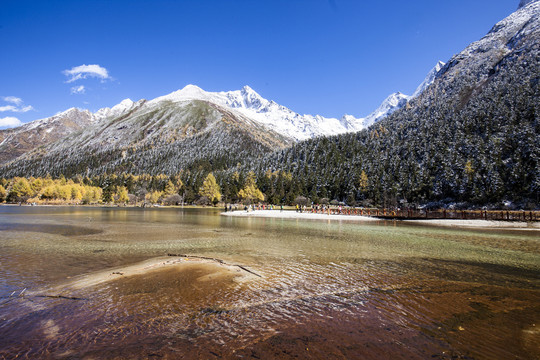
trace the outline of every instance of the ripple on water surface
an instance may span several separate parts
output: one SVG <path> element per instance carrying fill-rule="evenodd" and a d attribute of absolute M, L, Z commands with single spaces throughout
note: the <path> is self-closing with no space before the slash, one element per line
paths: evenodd
<path fill-rule="evenodd" d="M 26 214 L 17 209 L 17 214 L 0 213 L 0 296 L 0 357 L 55 358 L 209 358 L 213 357 L 304 358 L 475 358 L 496 359 L 540 357 L 540 337 L 536 324 L 540 324 L 540 262 L 538 240 L 533 235 L 456 230 L 386 224 L 349 224 L 247 219 L 223 219 L 212 212 L 158 209 L 149 211 L 67 210 Z M 39 293 L 107 269 L 114 269 L 168 253 L 196 255 L 221 259 L 231 265 L 240 265 L 261 276 L 242 282 L 236 274 L 217 273 L 206 265 L 163 269 L 131 276 L 115 274 L 114 280 L 55 294 L 63 297 L 37 297 Z M 36 216 L 37 226 L 24 227 L 20 222 Z"/>

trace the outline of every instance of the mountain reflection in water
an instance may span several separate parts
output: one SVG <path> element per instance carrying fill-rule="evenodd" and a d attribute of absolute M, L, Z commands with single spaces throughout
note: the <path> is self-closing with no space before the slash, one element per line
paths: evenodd
<path fill-rule="evenodd" d="M 222 217 L 214 209 L 117 209 L 70 207 L 0 207 L 0 358 L 64 359 L 229 358 L 364 358 L 378 359 L 473 358 L 477 359 L 540 358 L 540 248 L 537 232 L 465 230 L 406 225 L 392 222 L 356 223 Z M 185 263 L 134 273 L 120 271 L 139 263 L 146 264 L 169 254 L 182 254 L 217 259 L 232 267 L 225 271 L 219 261 L 214 265 L 187 258 Z M 75 287 L 81 280 L 104 273 L 107 281 Z M 244 276 L 244 268 L 260 276 Z"/>

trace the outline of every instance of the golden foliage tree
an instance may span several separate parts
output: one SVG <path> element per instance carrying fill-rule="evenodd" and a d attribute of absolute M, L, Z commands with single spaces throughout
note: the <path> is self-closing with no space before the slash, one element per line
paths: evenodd
<path fill-rule="evenodd" d="M 120 186 L 117 192 L 116 201 L 118 203 L 125 203 L 129 202 L 129 200 L 128 191 L 126 187 L 122 186 L 121 188 Z"/>
<path fill-rule="evenodd" d="M 256 180 L 255 173 L 252 171 L 248 173 L 244 187 L 238 192 L 238 197 L 244 201 L 250 203 L 261 201 L 264 201 L 264 194 L 258 188 L 256 184 Z"/>
<path fill-rule="evenodd" d="M 205 179 L 202 186 L 199 190 L 199 194 L 201 197 L 205 197 L 209 199 L 209 201 L 216 205 L 221 199 L 221 190 L 213 174 L 209 173 Z"/>
<path fill-rule="evenodd" d="M 9 193 L 8 197 L 13 201 L 20 201 L 25 200 L 33 195 L 33 191 L 27 179 L 23 178 L 13 178 L 13 184 Z"/>
<path fill-rule="evenodd" d="M 369 180 L 367 174 L 362 170 L 359 181 L 359 187 L 362 192 L 365 192 L 368 188 Z"/>

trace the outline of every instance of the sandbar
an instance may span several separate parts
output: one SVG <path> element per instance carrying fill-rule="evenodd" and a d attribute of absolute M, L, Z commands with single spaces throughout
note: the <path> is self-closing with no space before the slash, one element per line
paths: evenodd
<path fill-rule="evenodd" d="M 254 211 L 242 211 L 224 212 L 220 215 L 236 217 L 257 217 L 272 218 L 295 219 L 304 219 L 327 220 L 335 220 L 358 221 L 380 221 L 380 219 L 364 216 L 348 215 L 330 214 L 326 214 L 306 212 L 299 212 L 288 210 L 256 210 Z"/>
<path fill-rule="evenodd" d="M 221 260 L 197 256 L 181 255 L 171 255 L 153 258 L 133 264 L 99 271 L 74 277 L 59 285 L 49 289 L 32 292 L 27 294 L 37 296 L 45 294 L 52 297 L 58 297 L 58 295 L 65 295 L 75 291 L 106 283 L 140 275 L 145 275 L 154 272 L 173 269 L 180 271 L 190 271 L 198 268 L 204 270 L 204 275 L 196 279 L 196 281 L 203 282 L 211 278 L 233 278 L 235 282 L 239 283 L 256 279 L 261 277 L 261 276 L 242 265 L 234 265 L 228 264 Z"/>
<path fill-rule="evenodd" d="M 381 221 L 386 219 L 374 217 L 353 215 L 327 214 L 304 212 L 300 213 L 295 211 L 287 210 L 282 211 L 278 210 L 256 210 L 254 211 L 242 211 L 224 212 L 220 215 L 235 217 L 253 217 L 270 218 L 293 219 L 328 220 L 351 221 L 360 222 L 377 221 Z M 387 221 L 396 221 L 405 223 L 452 227 L 483 228 L 489 228 L 521 230 L 533 230 L 540 231 L 540 222 L 501 221 L 485 220 L 437 219 L 414 219 L 416 220 L 385 220 Z"/>

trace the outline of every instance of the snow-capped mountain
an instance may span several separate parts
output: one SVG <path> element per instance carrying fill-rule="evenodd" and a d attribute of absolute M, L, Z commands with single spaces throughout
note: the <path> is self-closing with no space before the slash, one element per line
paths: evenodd
<path fill-rule="evenodd" d="M 182 107 L 194 101 L 203 101 L 227 110 L 235 117 L 249 121 L 281 135 L 286 143 L 291 140 L 300 141 L 315 137 L 335 135 L 362 130 L 404 106 L 411 97 L 398 92 L 390 95 L 375 111 L 364 118 L 357 118 L 351 115 L 344 115 L 341 119 L 329 118 L 318 115 L 301 115 L 275 102 L 264 98 L 247 85 L 240 90 L 221 92 L 208 92 L 194 85 L 187 85 L 182 89 L 149 101 L 143 99 L 135 102 L 127 98 L 111 108 L 103 108 L 93 113 L 87 110 L 72 108 L 48 118 L 33 121 L 17 128 L 0 131 L 0 164 L 12 160 L 30 150 L 48 144 L 93 125 L 109 122 L 121 117 L 139 116 L 156 112 L 172 103 Z M 420 93 L 431 84 L 443 63 L 439 62 L 418 88 L 413 97 Z M 108 134 L 112 142 L 122 137 L 118 134 Z M 130 143 L 130 139 L 126 137 L 125 142 Z M 104 141 L 99 138 L 95 141 Z"/>
<path fill-rule="evenodd" d="M 378 108 L 364 119 L 364 126 L 368 127 L 380 120 L 391 114 L 397 110 L 405 106 L 411 97 L 407 95 L 398 92 L 392 94 L 385 99 Z"/>
<path fill-rule="evenodd" d="M 435 99 L 437 88 L 441 86 L 445 87 L 444 91 L 447 97 L 453 96 L 454 92 L 462 91 L 460 95 L 464 102 L 469 98 L 482 91 L 485 85 L 500 69 L 507 62 L 514 57 L 519 57 L 521 53 L 531 47 L 535 50 L 537 45 L 532 39 L 537 39 L 540 32 L 540 1 L 522 1 L 518 10 L 496 24 L 484 37 L 468 46 L 461 52 L 453 56 L 442 68 L 439 72 L 433 87 L 424 92 L 423 101 L 428 104 Z M 468 80 L 476 83 L 475 87 L 469 88 L 466 92 L 458 86 L 448 86 L 447 84 L 459 79 L 465 78 L 464 73 L 468 76 Z M 530 67 L 531 71 L 538 73 L 538 68 L 531 64 L 516 62 L 520 66 Z"/>
<path fill-rule="evenodd" d="M 144 104 L 147 100 L 140 100 L 136 103 L 132 101 L 133 100 L 129 99 L 125 99 L 116 105 L 111 108 L 106 107 L 99 110 L 93 114 L 94 119 L 98 121 L 107 118 L 112 118 L 117 117 L 125 113 L 127 113 L 139 107 Z"/>
<path fill-rule="evenodd" d="M 222 106 L 252 119 L 272 130 L 296 140 L 304 140 L 312 137 L 334 135 L 363 129 L 363 119 L 357 119 L 348 116 L 346 120 L 341 120 L 333 118 L 327 118 L 317 115 L 301 115 L 275 102 L 265 99 L 247 85 L 240 90 L 225 92 L 207 92 L 194 85 L 188 85 L 182 89 L 148 102 L 148 106 L 155 106 L 164 102 L 173 102 L 180 103 L 195 100 L 207 101 Z"/>
<path fill-rule="evenodd" d="M 418 86 L 413 95 L 409 96 L 399 92 L 394 93 L 388 96 L 381 104 L 378 108 L 366 117 L 364 118 L 362 123 L 364 127 L 368 127 L 378 121 L 379 121 L 405 106 L 409 101 L 417 97 L 425 91 L 434 81 L 437 75 L 445 63 L 440 60 L 429 72 L 422 83 Z"/>
<path fill-rule="evenodd" d="M 344 115 L 341 119 L 329 118 L 318 115 L 301 115 L 273 101 L 265 99 L 249 86 L 245 86 L 240 90 L 225 92 L 207 92 L 195 85 L 188 85 L 182 89 L 148 102 L 148 106 L 154 106 L 167 101 L 180 103 L 195 100 L 207 101 L 230 109 L 254 120 L 272 130 L 298 141 L 320 136 L 328 136 L 359 131 L 389 115 L 406 104 L 410 99 L 419 95 L 434 81 L 436 75 L 445 63 L 439 61 L 416 90 L 412 97 L 398 92 L 388 96 L 376 110 L 364 118 L 357 118 L 351 115 Z"/>

